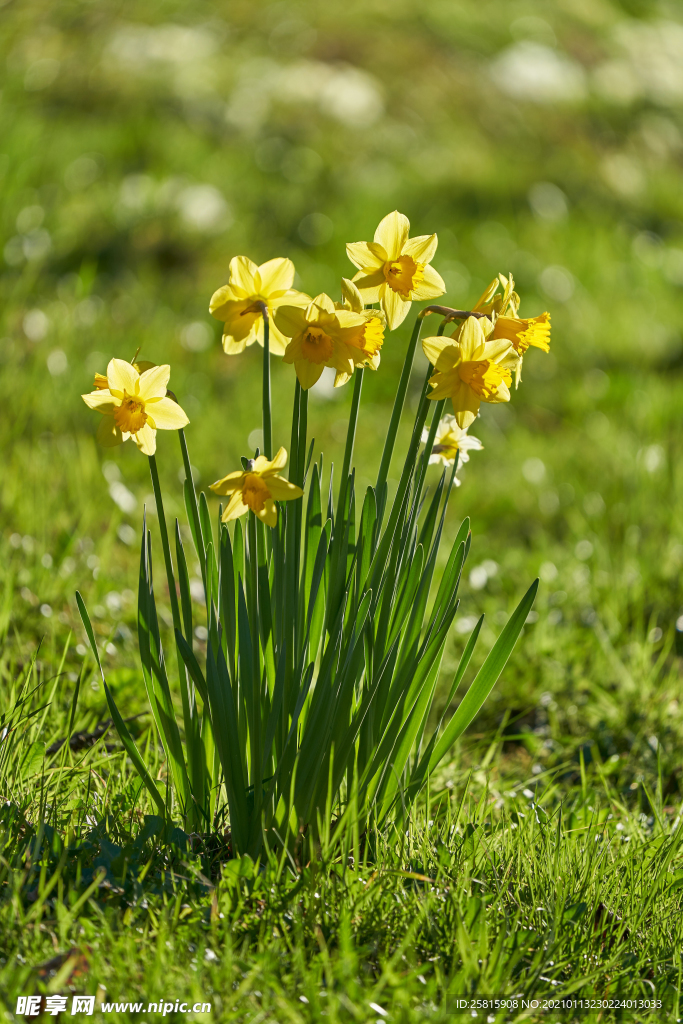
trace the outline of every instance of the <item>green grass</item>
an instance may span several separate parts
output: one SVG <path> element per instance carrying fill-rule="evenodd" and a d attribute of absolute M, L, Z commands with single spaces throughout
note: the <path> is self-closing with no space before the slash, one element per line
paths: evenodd
<path fill-rule="evenodd" d="M 676 31 L 657 27 L 681 16 L 672 3 L 443 2 L 276 6 L 195 3 L 47 5 L 42 1 L 2 6 L 0 366 L 0 605 L 2 710 L 8 711 L 34 657 L 32 708 L 50 705 L 18 730 L 2 788 L 5 810 L 0 939 L 4 1006 L 41 984 L 38 966 L 78 945 L 86 959 L 72 985 L 123 1000 L 194 994 L 214 1001 L 216 1020 L 374 1020 L 373 1001 L 396 1020 L 439 1019 L 448 993 L 547 993 L 554 979 L 592 995 L 656 991 L 673 1016 L 681 946 L 677 816 L 683 799 L 683 703 L 680 696 L 683 541 L 683 481 L 680 464 L 683 202 L 680 189 L 681 109 L 674 90 L 657 89 L 651 68 L 676 66 Z M 89 751 L 42 759 L 40 747 L 67 735 L 76 681 L 83 670 L 72 729 L 91 732 L 109 713 L 88 659 L 73 592 L 86 597 L 118 706 L 131 717 L 146 708 L 135 640 L 135 587 L 142 506 L 152 493 L 146 465 L 135 450 L 97 451 L 92 417 L 79 398 L 111 355 L 171 362 L 173 385 L 192 421 L 187 436 L 201 487 L 234 468 L 260 418 L 259 353 L 226 358 L 206 308 L 233 255 L 293 257 L 303 289 L 336 293 L 339 275 L 350 273 L 343 242 L 368 237 L 380 217 L 395 206 L 409 215 L 414 231 L 440 233 L 435 265 L 448 282 L 448 302 L 468 306 L 495 272 L 513 269 L 527 314 L 551 310 L 552 355 L 531 352 L 511 406 L 485 410 L 473 429 L 486 446 L 467 466 L 447 522 L 448 543 L 465 514 L 473 519 L 473 554 L 462 590 L 461 617 L 485 615 L 482 658 L 531 578 L 542 575 L 535 612 L 501 680 L 405 836 L 374 836 L 354 861 L 314 866 L 297 882 L 287 863 L 276 886 L 269 868 L 236 886 L 217 861 L 226 850 L 185 852 L 139 842 L 125 869 L 107 843 L 134 844 L 149 809 L 111 734 Z M 585 92 L 572 100 L 540 103 L 500 88 L 490 63 L 526 37 L 582 67 Z M 366 374 L 356 449 L 360 487 L 375 477 L 410 322 L 387 342 L 378 374 Z M 351 388 L 310 400 L 309 431 L 328 462 L 341 463 Z M 165 436 L 158 455 L 168 516 L 184 515 L 176 441 Z M 273 365 L 274 443 L 287 442 L 293 371 Z M 357 119 L 334 113 L 350 66 L 363 70 Z M 209 184 L 230 208 L 210 231 L 191 211 L 198 194 L 220 211 L 216 194 L 185 191 Z M 111 874 L 71 919 L 66 916 L 101 860 Z M 456 631 L 444 658 L 444 690 L 466 640 Z M 158 756 L 145 716 L 130 722 L 139 744 Z M 617 916 L 610 934 L 595 918 L 600 903 Z M 626 94 L 604 85 L 616 60 Z M 35 841 L 42 820 L 62 839 L 52 840 Z M 425 367 L 417 366 L 409 400 L 416 401 Z M 537 823 L 526 788 L 550 817 Z M 61 875 L 41 904 L 61 857 L 67 843 Z M 170 24 L 192 29 L 185 37 L 156 27 Z"/>

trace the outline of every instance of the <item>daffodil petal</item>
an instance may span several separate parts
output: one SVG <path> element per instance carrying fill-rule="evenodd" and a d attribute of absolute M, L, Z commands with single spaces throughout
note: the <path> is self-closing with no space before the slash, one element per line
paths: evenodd
<path fill-rule="evenodd" d="M 322 374 L 324 367 L 323 363 L 318 364 L 312 363 L 306 359 L 297 359 L 295 362 L 295 368 L 298 380 L 303 390 L 307 390 L 313 386 L 319 379 Z"/>
<path fill-rule="evenodd" d="M 237 256 L 232 258 L 229 265 L 230 273 L 230 285 L 236 290 L 238 294 L 241 292 L 241 297 L 256 295 L 258 292 L 256 285 L 256 276 L 259 270 L 258 266 L 245 256 Z"/>
<path fill-rule="evenodd" d="M 334 314 L 335 312 L 335 308 L 333 300 L 325 293 L 321 293 L 312 300 L 315 305 L 326 312 Z"/>
<path fill-rule="evenodd" d="M 479 357 L 479 350 L 483 348 L 485 341 L 483 332 L 477 317 L 468 317 L 462 326 L 458 338 L 461 350 L 461 360 L 467 362 Z M 459 420 L 460 427 L 462 425 Z"/>
<path fill-rule="evenodd" d="M 107 369 L 107 378 L 110 391 L 123 393 L 125 391 L 130 395 L 135 394 L 136 385 L 139 380 L 139 375 L 137 371 L 130 363 L 120 359 L 114 358 L 110 360 Z"/>
<path fill-rule="evenodd" d="M 430 263 L 436 252 L 438 241 L 437 234 L 432 234 L 409 238 L 402 248 L 402 255 L 410 255 L 417 263 L 424 264 Z"/>
<path fill-rule="evenodd" d="M 355 312 L 351 310 L 346 310 L 336 310 L 335 314 L 340 328 L 345 329 L 363 326 L 366 322 L 367 318 L 360 313 Z"/>
<path fill-rule="evenodd" d="M 248 506 L 242 502 L 242 490 L 238 490 L 232 497 L 224 511 L 222 517 L 222 521 L 226 523 L 238 518 L 248 512 Z"/>
<path fill-rule="evenodd" d="M 227 475 L 214 483 L 208 488 L 218 495 L 227 495 L 233 493 L 236 489 L 241 491 L 243 480 L 245 475 L 243 471 L 235 471 Z"/>
<path fill-rule="evenodd" d="M 154 455 L 156 450 L 156 430 L 151 427 L 149 423 L 145 423 L 142 428 L 132 435 L 136 444 L 142 453 L 149 456 Z"/>
<path fill-rule="evenodd" d="M 159 365 L 145 371 L 139 378 L 139 394 L 141 399 L 145 402 L 156 399 L 160 400 L 165 397 L 170 375 L 170 365 Z"/>
<path fill-rule="evenodd" d="M 346 250 L 349 259 L 359 270 L 366 271 L 374 269 L 380 270 L 386 260 L 381 258 L 378 254 L 370 249 L 367 242 L 361 242 L 347 243 Z"/>
<path fill-rule="evenodd" d="M 306 311 L 300 307 L 296 306 L 283 305 L 276 310 L 274 318 L 277 327 L 285 337 L 291 338 L 300 333 L 305 329 L 307 321 L 306 315 Z"/>
<path fill-rule="evenodd" d="M 404 299 L 399 293 L 388 287 L 385 289 L 381 300 L 383 309 L 386 315 L 389 330 L 394 330 L 404 321 L 409 312 L 411 304 L 410 300 Z"/>
<path fill-rule="evenodd" d="M 173 430 L 182 428 L 188 424 L 189 420 L 186 414 L 179 404 L 170 398 L 165 397 L 150 404 L 148 408 L 148 413 L 153 419 L 156 428 Z"/>
<path fill-rule="evenodd" d="M 436 336 L 423 339 L 422 344 L 423 351 L 431 364 L 437 369 L 441 371 L 446 371 L 452 368 L 458 360 L 459 356 L 459 350 L 458 346 L 454 344 L 452 339 L 441 336 Z"/>
<path fill-rule="evenodd" d="M 286 466 L 288 457 L 286 449 L 281 446 L 278 450 L 273 458 L 270 462 L 270 470 L 276 472 L 282 469 Z"/>
<path fill-rule="evenodd" d="M 474 420 L 479 412 L 480 404 L 480 398 L 468 385 L 463 382 L 451 396 L 455 417 L 458 424 L 461 428 L 467 428 Z"/>
<path fill-rule="evenodd" d="M 277 524 L 277 508 L 273 499 L 266 499 L 263 508 L 255 513 L 257 517 L 269 527 L 275 527 Z"/>
<path fill-rule="evenodd" d="M 244 301 L 244 297 L 237 294 L 233 288 L 229 285 L 225 285 L 215 291 L 210 300 L 209 309 L 210 313 L 218 320 L 224 320 L 228 314 L 232 303 Z"/>
<path fill-rule="evenodd" d="M 423 269 L 423 278 L 411 292 L 411 297 L 419 301 L 438 297 L 442 295 L 446 292 L 446 288 L 445 283 L 441 277 L 431 265 L 426 265 Z"/>
<path fill-rule="evenodd" d="M 388 260 L 396 260 L 400 256 L 409 237 L 410 224 L 408 218 L 397 211 L 393 211 L 382 220 L 375 231 L 374 242 L 382 246 L 386 252 Z"/>
<path fill-rule="evenodd" d="M 278 356 L 283 356 L 288 343 L 288 339 L 281 331 L 272 318 L 269 325 L 269 346 L 271 354 Z"/>
<path fill-rule="evenodd" d="M 343 301 L 345 308 L 355 312 L 362 312 L 364 304 L 362 297 L 357 287 L 352 280 L 342 277 L 341 282 L 341 292 Z"/>
<path fill-rule="evenodd" d="M 303 490 L 299 487 L 276 474 L 266 478 L 268 489 L 275 500 L 285 501 L 300 498 L 303 494 Z"/>
<path fill-rule="evenodd" d="M 115 399 L 108 389 L 101 389 L 81 396 L 88 407 L 104 414 L 113 414 L 115 408 L 120 405 L 120 400 Z"/>
<path fill-rule="evenodd" d="M 279 257 L 270 260 L 259 267 L 258 272 L 260 279 L 260 294 L 267 299 L 273 292 L 285 291 L 292 288 L 295 272 L 294 264 L 290 259 Z"/>
<path fill-rule="evenodd" d="M 106 415 L 100 420 L 96 434 L 96 437 L 99 444 L 105 447 L 111 447 L 116 446 L 122 443 L 124 439 L 122 434 L 115 422 L 113 416 Z"/>
<path fill-rule="evenodd" d="M 353 277 L 353 281 L 362 296 L 363 302 L 369 304 L 379 301 L 386 285 L 386 280 L 381 270 L 367 274 L 361 271 Z"/>

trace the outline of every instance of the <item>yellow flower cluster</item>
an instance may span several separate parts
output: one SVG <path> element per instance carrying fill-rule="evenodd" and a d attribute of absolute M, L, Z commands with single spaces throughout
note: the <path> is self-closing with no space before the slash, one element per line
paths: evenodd
<path fill-rule="evenodd" d="M 432 400 L 450 398 L 458 427 L 466 431 L 478 414 L 481 402 L 498 403 L 510 401 L 510 386 L 514 375 L 517 386 L 520 382 L 523 355 L 531 345 L 549 352 L 550 318 L 548 312 L 529 319 L 519 318 L 519 297 L 515 291 L 512 275 L 501 275 L 493 280 L 472 310 L 466 313 L 450 337 L 439 336 L 422 339 L 423 351 L 436 370 L 429 382 L 432 390 L 428 397 Z"/>
<path fill-rule="evenodd" d="M 239 354 L 255 342 L 264 345 L 267 322 L 270 351 L 293 366 L 302 389 L 313 387 L 327 366 L 335 371 L 334 387 L 347 383 L 357 367 L 378 368 L 386 328 L 393 331 L 405 320 L 413 301 L 430 300 L 445 294 L 445 284 L 431 264 L 437 249 L 437 234 L 410 237 L 410 222 L 396 210 L 379 223 L 372 242 L 347 243 L 346 252 L 358 271 L 352 279 L 342 278 L 340 303 L 323 292 L 313 298 L 294 288 L 295 269 L 291 259 L 275 258 L 259 266 L 243 255 L 230 260 L 229 281 L 212 295 L 209 310 L 223 325 L 223 348 L 227 354 Z M 469 451 L 481 448 L 481 442 L 466 433 L 479 412 L 481 402 L 497 403 L 509 401 L 512 378 L 519 386 L 523 357 L 530 345 L 549 352 L 550 314 L 521 319 L 512 275 L 499 275 L 494 279 L 471 311 L 451 310 L 447 307 L 428 307 L 427 311 L 441 312 L 458 324 L 451 335 L 423 338 L 422 347 L 433 368 L 429 400 L 451 399 L 454 415 L 445 416 L 439 424 L 429 462 L 467 462 Z M 155 455 L 157 429 L 180 429 L 190 421 L 167 387 L 171 367 L 112 358 L 105 374 L 95 374 L 94 391 L 82 396 L 87 405 L 103 415 L 96 435 L 101 444 L 111 447 L 131 438 L 144 454 Z M 223 517 L 226 522 L 250 510 L 271 527 L 278 517 L 275 502 L 301 497 L 301 489 L 278 475 L 288 458 L 282 447 L 271 461 L 260 455 L 245 470 L 232 473 L 211 485 L 214 493 L 232 496 Z"/>

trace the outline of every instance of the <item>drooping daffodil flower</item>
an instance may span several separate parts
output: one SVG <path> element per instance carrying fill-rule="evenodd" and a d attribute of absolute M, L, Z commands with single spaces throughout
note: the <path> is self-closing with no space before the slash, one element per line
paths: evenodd
<path fill-rule="evenodd" d="M 255 342 L 264 345 L 264 330 L 263 307 L 266 307 L 269 319 L 269 350 L 276 355 L 283 355 L 287 344 L 287 339 L 280 331 L 273 319 L 275 311 L 283 304 L 290 306 L 305 306 L 311 301 L 309 296 L 292 288 L 295 272 L 294 265 L 290 259 L 276 258 L 258 266 L 245 256 L 236 256 L 230 262 L 229 283 L 218 289 L 211 298 L 209 310 L 213 316 L 224 323 L 222 343 L 226 354 L 239 354 Z"/>
<path fill-rule="evenodd" d="M 250 510 L 268 526 L 274 527 L 277 522 L 277 507 L 274 502 L 296 499 L 303 495 L 303 490 L 280 475 L 279 470 L 283 469 L 287 461 L 287 452 L 282 446 L 271 461 L 261 455 L 249 461 L 247 469 L 230 473 L 209 487 L 217 495 L 232 495 L 231 499 L 223 513 L 222 521 L 226 523 L 243 515 Z"/>
<path fill-rule="evenodd" d="M 189 419 L 178 403 L 166 395 L 170 373 L 170 365 L 154 366 L 141 373 L 131 363 L 115 358 L 109 362 L 107 369 L 107 387 L 98 389 L 82 396 L 87 406 L 103 415 L 97 431 L 97 440 L 105 447 L 117 446 L 131 437 L 142 453 L 151 456 L 156 452 L 156 433 L 158 429 L 176 430 L 189 424 Z"/>
<path fill-rule="evenodd" d="M 366 304 L 379 302 L 386 316 L 389 329 L 393 330 L 401 324 L 408 314 L 412 301 L 432 299 L 444 294 L 446 288 L 443 280 L 430 264 L 435 254 L 438 242 L 436 234 L 409 238 L 410 221 L 402 214 L 395 210 L 381 221 L 375 233 L 373 242 L 348 243 L 346 247 L 348 258 L 359 269 L 353 280 Z"/>
<path fill-rule="evenodd" d="M 440 463 L 446 466 L 453 466 L 457 455 L 459 466 L 469 461 L 469 452 L 483 449 L 483 444 L 478 438 L 469 435 L 466 428 L 461 428 L 453 415 L 448 414 L 440 419 L 435 435 L 432 449 L 429 458 L 429 464 L 436 464 Z M 429 438 L 429 429 L 425 428 L 422 435 L 422 443 L 426 443 Z M 461 482 L 456 476 L 455 480 L 456 486 Z"/>

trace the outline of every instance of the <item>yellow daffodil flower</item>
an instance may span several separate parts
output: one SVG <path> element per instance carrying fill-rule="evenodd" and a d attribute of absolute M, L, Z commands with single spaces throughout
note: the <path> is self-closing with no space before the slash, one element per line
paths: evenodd
<path fill-rule="evenodd" d="M 304 308 L 295 306 L 283 305 L 276 311 L 275 318 L 280 331 L 291 338 L 283 357 L 285 363 L 293 363 L 301 387 L 306 391 L 317 382 L 326 366 L 336 369 L 335 387 L 345 384 L 353 374 L 357 350 L 350 347 L 354 334 L 358 335 L 359 328 L 365 328 L 367 321 L 363 315 L 346 309 L 336 309 L 333 300 L 322 292 Z"/>
<path fill-rule="evenodd" d="M 349 258 L 360 271 L 353 278 L 366 304 L 380 302 L 391 331 L 399 326 L 407 316 L 412 301 L 437 298 L 446 291 L 443 280 L 430 264 L 437 249 L 437 234 L 409 238 L 410 223 L 407 217 L 395 210 L 381 221 L 375 233 L 373 242 L 348 243 L 346 247 Z"/>
<path fill-rule="evenodd" d="M 346 341 L 350 348 L 352 357 L 356 366 L 363 366 L 374 370 L 378 368 L 380 361 L 380 352 L 384 339 L 384 330 L 386 323 L 386 318 L 382 310 L 372 309 L 365 309 L 362 297 L 356 285 L 350 279 L 342 278 L 341 286 L 342 296 L 342 303 L 335 303 L 335 308 L 339 310 L 345 309 L 361 315 L 365 322 L 356 329 L 349 330 Z"/>
<path fill-rule="evenodd" d="M 95 373 L 94 378 L 94 388 L 98 390 L 106 389 L 109 387 L 107 375 L 105 374 Z M 147 361 L 134 361 L 131 365 L 141 374 L 145 371 L 152 368 L 157 364 Z"/>
<path fill-rule="evenodd" d="M 441 463 L 445 466 L 452 466 L 459 452 L 458 464 L 461 465 L 469 461 L 469 451 L 484 449 L 480 440 L 473 436 L 468 435 L 467 428 L 459 427 L 454 416 L 447 413 L 439 422 L 429 460 L 429 464 Z M 422 437 L 422 443 L 427 443 L 429 436 L 429 429 L 425 427 Z M 457 487 L 460 483 L 456 476 L 455 481 Z"/>
<path fill-rule="evenodd" d="M 228 284 L 218 289 L 211 298 L 210 311 L 215 318 L 224 322 L 222 343 L 226 354 L 237 354 L 256 341 L 262 346 L 264 342 L 264 323 L 261 302 L 267 307 L 270 325 L 269 340 L 270 351 L 276 355 L 283 355 L 287 344 L 287 339 L 273 322 L 273 314 L 283 304 L 291 306 L 305 306 L 311 301 L 310 297 L 292 288 L 295 271 L 293 261 L 283 258 L 276 258 L 258 266 L 246 257 L 237 255 L 230 262 L 230 275 Z"/>
<path fill-rule="evenodd" d="M 279 470 L 283 469 L 287 461 L 287 452 L 282 446 L 271 461 L 261 455 L 249 461 L 247 470 L 233 472 L 210 486 L 211 491 L 219 495 L 233 495 L 223 513 L 222 520 L 226 523 L 243 515 L 250 510 L 268 526 L 274 527 L 277 522 L 277 508 L 274 502 L 296 499 L 303 495 L 302 489 L 279 475 Z"/>
<path fill-rule="evenodd" d="M 545 312 L 534 318 L 519 318 L 520 297 L 514 290 L 514 281 L 512 275 L 499 274 L 490 284 L 475 306 L 474 311 L 483 312 L 492 317 L 494 325 L 488 340 L 508 339 L 520 357 L 515 368 L 515 383 L 517 388 L 521 380 L 522 357 L 530 346 L 536 347 L 545 352 L 549 352 L 550 332 L 550 314 Z"/>
<path fill-rule="evenodd" d="M 436 370 L 429 382 L 433 390 L 427 397 L 431 400 L 451 398 L 456 421 L 460 428 L 468 428 L 478 414 L 481 402 L 498 403 L 510 401 L 511 370 L 515 369 L 519 357 L 508 339 L 486 340 L 494 327 L 488 318 L 468 317 L 451 338 L 435 337 L 424 339 L 422 344 L 425 354 Z"/>
<path fill-rule="evenodd" d="M 169 365 L 154 366 L 141 373 L 131 364 L 121 359 L 112 359 L 107 366 L 107 387 L 81 396 L 90 409 L 94 409 L 103 415 L 97 431 L 97 440 L 105 447 L 116 446 L 131 437 L 143 454 L 154 455 L 156 448 L 156 429 L 180 429 L 189 423 L 188 418 L 177 402 L 166 396 L 170 372 Z"/>

